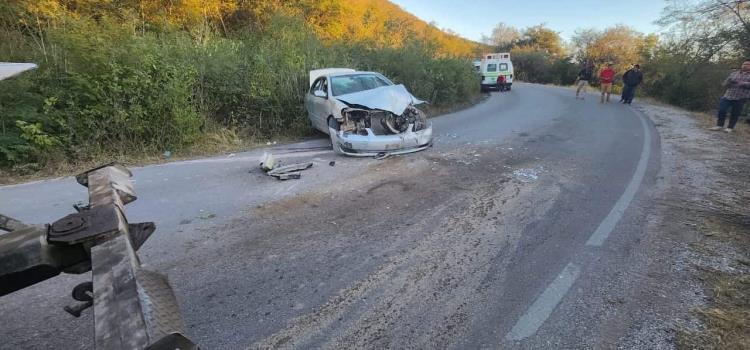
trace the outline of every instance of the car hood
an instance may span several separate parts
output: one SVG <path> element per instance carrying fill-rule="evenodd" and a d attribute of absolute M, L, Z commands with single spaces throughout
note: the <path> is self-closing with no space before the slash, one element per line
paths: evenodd
<path fill-rule="evenodd" d="M 337 99 L 351 106 L 355 105 L 372 109 L 382 110 L 391 112 L 397 115 L 402 115 L 409 105 L 416 105 L 426 102 L 416 98 L 410 93 L 406 89 L 403 84 L 395 85 L 385 86 L 369 90 L 337 96 Z"/>

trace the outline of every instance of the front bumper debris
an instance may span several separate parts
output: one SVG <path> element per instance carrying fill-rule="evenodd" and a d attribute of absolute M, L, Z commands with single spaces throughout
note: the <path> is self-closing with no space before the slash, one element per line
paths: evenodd
<path fill-rule="evenodd" d="M 430 146 L 432 141 L 432 126 L 431 123 L 425 128 L 418 131 L 413 131 L 413 125 L 409 126 L 408 130 L 402 133 L 389 135 L 375 135 L 370 127 L 366 129 L 368 135 L 363 135 L 347 132 L 336 131 L 332 129 L 328 129 L 332 136 L 334 150 L 338 153 L 350 156 L 364 157 L 375 156 L 381 153 L 387 153 L 393 155 L 411 153 L 423 150 Z"/>

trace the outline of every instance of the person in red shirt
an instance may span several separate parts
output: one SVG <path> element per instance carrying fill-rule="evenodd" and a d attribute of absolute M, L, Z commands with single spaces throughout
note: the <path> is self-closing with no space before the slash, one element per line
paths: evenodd
<path fill-rule="evenodd" d="M 497 79 L 497 83 L 499 91 L 502 92 L 506 91 L 506 79 L 504 75 L 499 75 Z"/>
<path fill-rule="evenodd" d="M 599 75 L 600 80 L 601 84 L 601 103 L 609 103 L 612 85 L 615 76 L 615 72 L 612 68 L 612 63 L 607 63 L 606 68 L 601 71 Z M 606 94 L 606 99 L 604 98 Z"/>

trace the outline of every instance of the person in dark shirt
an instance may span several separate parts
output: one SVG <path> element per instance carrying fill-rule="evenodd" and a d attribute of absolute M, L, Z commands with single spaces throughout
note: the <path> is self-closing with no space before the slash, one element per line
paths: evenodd
<path fill-rule="evenodd" d="M 576 93 L 576 99 L 580 98 L 585 100 L 585 95 L 587 92 L 587 88 L 592 78 L 593 74 L 593 64 L 589 63 L 579 72 L 576 81 L 577 88 Z M 581 91 L 583 91 L 583 95 L 581 95 Z"/>
<path fill-rule="evenodd" d="M 624 73 L 622 78 L 624 83 L 623 90 L 620 102 L 627 104 L 631 104 L 634 97 L 636 88 L 643 80 L 643 75 L 638 64 L 635 64 L 633 67 Z"/>

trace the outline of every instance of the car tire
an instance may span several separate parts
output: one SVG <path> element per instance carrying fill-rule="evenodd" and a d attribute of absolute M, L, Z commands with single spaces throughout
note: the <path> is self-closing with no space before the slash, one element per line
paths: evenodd
<path fill-rule="evenodd" d="M 332 116 L 329 116 L 328 121 L 328 126 L 329 130 L 328 131 L 330 139 L 334 153 L 338 154 L 342 153 L 340 149 L 336 144 L 334 137 L 335 133 L 338 131 L 340 126 L 338 121 Z"/>

